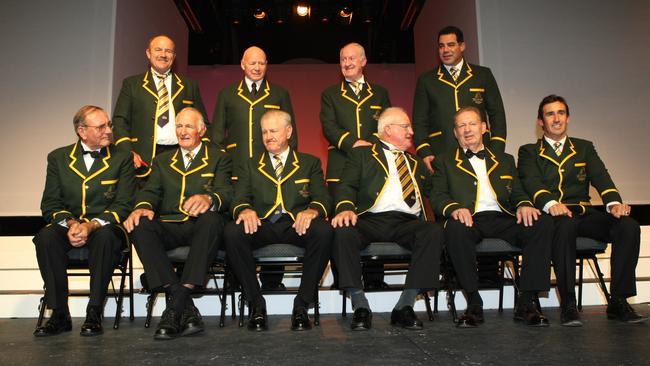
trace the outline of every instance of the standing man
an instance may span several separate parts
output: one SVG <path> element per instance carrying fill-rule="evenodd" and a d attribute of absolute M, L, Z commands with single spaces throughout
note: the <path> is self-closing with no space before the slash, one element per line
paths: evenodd
<path fill-rule="evenodd" d="M 321 96 L 321 105 L 320 118 L 324 134 L 329 143 L 328 152 L 328 160 L 326 178 L 332 197 L 340 181 L 342 172 L 346 161 L 353 148 L 372 145 L 377 128 L 377 121 L 378 117 L 384 109 L 390 107 L 390 102 L 387 90 L 376 84 L 372 84 L 365 78 L 363 71 L 367 62 L 364 49 L 359 43 L 351 43 L 340 49 L 340 67 L 344 80 L 326 89 Z"/>
<path fill-rule="evenodd" d="M 412 127 L 407 114 L 400 108 L 387 108 L 378 119 L 378 139 L 375 143 L 352 150 L 346 163 L 337 193 L 336 215 L 331 221 L 335 234 L 333 254 L 338 270 L 340 287 L 351 294 L 354 313 L 351 325 L 352 330 L 367 330 L 371 328 L 372 314 L 361 283 L 360 251 L 374 241 L 393 241 L 412 252 L 411 259 L 404 289 L 391 314 L 391 323 L 412 330 L 422 329 L 423 325 L 414 312 L 413 307 L 418 294 L 439 287 L 439 265 L 442 240 L 442 231 L 439 225 L 426 220 L 423 195 L 430 190 L 430 178 L 420 161 L 406 151 L 412 146 Z"/>
<path fill-rule="evenodd" d="M 542 99 L 538 109 L 537 124 L 543 128 L 544 136 L 535 143 L 525 145 L 519 148 L 519 171 L 524 187 L 532 197 L 536 207 L 551 215 L 555 222 L 552 256 L 561 302 L 561 321 L 564 326 L 582 326 L 576 306 L 575 287 L 576 237 L 581 236 L 612 243 L 611 266 L 611 297 L 608 302 L 607 317 L 629 323 L 645 322 L 648 317 L 637 314 L 625 298 L 636 295 L 636 280 L 635 273 L 640 247 L 640 228 L 638 223 L 630 217 L 631 207 L 624 203 L 604 164 L 597 154 L 592 141 L 568 137 L 567 130 L 570 119 L 568 104 L 562 96 L 550 95 Z M 606 208 L 606 213 L 590 207 L 589 185 L 598 191 Z"/>
<path fill-rule="evenodd" d="M 231 159 L 226 153 L 201 141 L 207 129 L 201 112 L 192 107 L 182 109 L 175 119 L 176 134 L 179 142 L 179 148 L 156 156 L 149 179 L 144 187 L 136 194 L 135 209 L 123 224 L 129 233 L 144 267 L 150 289 L 162 288 L 171 299 L 167 304 L 153 339 L 170 339 L 203 331 L 202 319 L 190 296 L 195 287 L 204 285 L 208 267 L 216 256 L 223 232 L 224 221 L 220 213 L 226 211 L 232 198 L 231 177 Z M 180 279 L 175 272 L 165 252 L 179 246 L 189 246 L 190 250 Z"/>
<path fill-rule="evenodd" d="M 537 309 L 534 300 L 538 292 L 548 291 L 550 287 L 550 257 L 553 226 L 552 220 L 535 208 L 523 189 L 519 180 L 513 157 L 498 150 L 485 148 L 482 137 L 487 127 L 478 109 L 470 106 L 461 108 L 454 116 L 454 132 L 460 147 L 437 156 L 433 163 L 434 168 L 432 200 L 436 214 L 445 219 L 445 234 L 448 252 L 461 287 L 466 291 L 468 307 L 457 323 L 457 327 L 475 327 L 484 321 L 482 299 L 478 291 L 478 278 L 475 247 L 483 238 L 500 238 L 523 249 L 523 262 L 519 288 L 521 292 L 515 311 L 515 320 L 523 321 L 530 326 L 549 326 L 548 320 Z"/>
<path fill-rule="evenodd" d="M 297 130 L 290 97 L 287 90 L 278 85 L 270 82 L 266 79 L 267 59 L 265 52 L 258 47 L 253 46 L 248 48 L 244 53 L 240 64 L 244 74 L 244 78 L 226 87 L 220 91 L 210 129 L 210 142 L 226 148 L 233 159 L 234 166 L 233 173 L 233 181 L 237 181 L 240 174 L 239 168 L 246 165 L 248 160 L 256 160 L 264 150 L 260 121 L 263 114 L 271 110 L 281 110 L 287 112 L 291 117 L 293 133 L 289 142 L 292 149 L 297 149 Z M 264 266 L 260 278 L 264 290 L 277 290 L 281 291 L 286 289 L 282 282 L 283 272 L 283 266 Z"/>
<path fill-rule="evenodd" d="M 448 26 L 438 32 L 438 52 L 441 64 L 436 68 L 421 75 L 418 80 L 414 96 L 413 117 L 414 138 L 417 153 L 423 160 L 428 169 L 432 171 L 432 161 L 437 154 L 457 148 L 457 144 L 454 134 L 454 115 L 462 106 L 474 106 L 481 111 L 481 120 L 487 122 L 487 133 L 484 137 L 484 143 L 496 150 L 505 151 L 506 135 L 506 119 L 502 99 L 496 82 L 489 68 L 467 63 L 463 56 L 465 48 L 463 33 L 458 27 Z"/>
<path fill-rule="evenodd" d="M 165 151 L 178 149 L 178 142 L 175 132 L 175 116 L 177 112 L 186 107 L 196 107 L 206 120 L 206 114 L 197 84 L 193 81 L 171 71 L 176 56 L 175 45 L 172 39 L 165 35 L 152 37 L 145 52 L 150 64 L 150 69 L 144 73 L 126 78 L 123 82 L 113 115 L 113 120 L 115 127 L 115 144 L 119 149 L 132 152 L 134 165 L 137 177 L 144 178 L 150 175 L 153 157 Z"/>
<path fill-rule="evenodd" d="M 247 159 L 241 170 L 232 207 L 233 217 L 236 221 L 228 223 L 225 230 L 226 249 L 232 270 L 240 282 L 247 301 L 252 302 L 252 311 L 248 326 L 249 330 L 261 331 L 267 329 L 266 305 L 255 275 L 255 264 L 252 251 L 269 244 L 278 243 L 287 243 L 304 247 L 303 273 L 298 293 L 294 299 L 291 321 L 291 330 L 306 330 L 312 328 L 307 312 L 309 305 L 314 302 L 319 281 L 329 259 L 333 230 L 325 220 L 331 208 L 331 199 L 327 193 L 320 160 L 314 156 L 297 152 L 289 146 L 293 131 L 290 114 L 284 111 L 267 111 L 261 119 L 262 137 L 266 151 L 260 154 L 254 159 Z"/>
<path fill-rule="evenodd" d="M 112 143 L 112 125 L 103 109 L 89 105 L 81 108 L 74 116 L 73 123 L 75 131 L 79 138 L 75 144 L 57 149 L 48 155 L 47 177 L 41 204 L 44 220 L 49 224 L 40 230 L 34 238 L 38 263 L 45 285 L 45 298 L 47 306 L 54 311 L 45 325 L 37 328 L 33 334 L 38 337 L 50 336 L 71 330 L 71 321 L 68 306 L 68 286 L 66 273 L 68 257 L 66 253 L 75 248 L 88 247 L 88 264 L 90 272 L 90 297 L 86 312 L 86 319 L 81 328 L 81 336 L 91 336 L 103 333 L 102 322 L 103 307 L 109 281 L 127 243 L 127 236 L 118 223 L 127 216 L 135 187 L 135 180 L 130 154 L 116 150 Z"/>

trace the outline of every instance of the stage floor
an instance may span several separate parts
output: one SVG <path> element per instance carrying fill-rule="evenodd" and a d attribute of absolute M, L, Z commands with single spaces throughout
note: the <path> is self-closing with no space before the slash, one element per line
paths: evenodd
<path fill-rule="evenodd" d="M 329 314 L 321 317 L 321 325 L 307 332 L 290 332 L 290 317 L 281 315 L 270 316 L 269 331 L 256 334 L 238 326 L 236 321 L 228 317 L 225 328 L 219 328 L 217 317 L 206 317 L 206 331 L 198 336 L 181 338 L 170 341 L 154 341 L 152 337 L 158 318 L 154 319 L 151 329 L 144 329 L 144 318 L 137 318 L 132 322 L 124 319 L 119 330 L 112 330 L 112 318 L 105 318 L 105 335 L 84 339 L 78 334 L 83 318 L 73 318 L 73 331 L 53 337 L 36 339 L 32 335 L 36 319 L 0 319 L 0 365 L 128 365 L 192 365 L 215 364 L 328 365 L 352 364 L 413 365 L 647 365 L 650 358 L 650 323 L 630 325 L 606 319 L 604 306 L 584 307 L 582 314 L 583 328 L 567 328 L 559 326 L 559 309 L 544 309 L 552 324 L 549 328 L 528 328 L 512 320 L 512 309 L 500 314 L 496 311 L 486 311 L 486 324 L 476 329 L 455 329 L 448 312 L 437 313 L 433 322 L 425 321 L 426 313 L 417 314 L 426 323 L 423 331 L 409 331 L 390 326 L 390 313 L 374 314 L 373 329 L 366 332 L 351 332 L 348 319 Z M 637 311 L 647 315 L 650 311 L 648 304 L 634 305 Z"/>

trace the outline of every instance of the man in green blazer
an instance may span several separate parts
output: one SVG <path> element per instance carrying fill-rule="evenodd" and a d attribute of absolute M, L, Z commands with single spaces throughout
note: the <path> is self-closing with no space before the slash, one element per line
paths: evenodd
<path fill-rule="evenodd" d="M 151 172 L 152 163 L 154 156 L 165 151 L 174 150 L 179 146 L 176 138 L 174 117 L 176 113 L 186 107 L 193 107 L 199 110 L 205 119 L 207 118 L 197 83 L 171 71 L 175 57 L 175 44 L 170 38 L 164 35 L 152 37 L 145 52 L 151 66 L 144 74 L 135 75 L 124 79 L 113 115 L 115 143 L 118 148 L 132 153 L 136 176 L 140 178 L 147 177 Z"/>
<path fill-rule="evenodd" d="M 233 181 L 237 181 L 240 174 L 240 168 L 246 165 L 247 161 L 259 157 L 261 153 L 265 151 L 261 134 L 260 120 L 263 114 L 271 110 L 283 110 L 291 116 L 293 133 L 289 142 L 291 148 L 295 150 L 298 146 L 296 125 L 289 93 L 282 87 L 267 80 L 266 75 L 268 61 L 265 52 L 258 47 L 252 46 L 245 50 L 240 65 L 244 74 L 244 78 L 222 89 L 219 94 L 209 132 L 211 142 L 224 148 L 233 159 Z M 286 286 L 282 284 L 283 266 L 263 266 L 263 270 L 260 274 L 260 279 L 265 290 L 284 290 Z"/>
<path fill-rule="evenodd" d="M 386 108 L 378 120 L 378 138 L 374 144 L 353 149 L 345 166 L 336 197 L 335 217 L 330 221 L 335 229 L 333 256 L 338 270 L 339 286 L 351 294 L 354 314 L 351 324 L 352 330 L 367 330 L 371 328 L 372 314 L 362 286 L 360 251 L 372 242 L 393 241 L 412 252 L 410 264 L 403 291 L 391 314 L 391 323 L 412 330 L 421 329 L 423 325 L 414 312 L 413 308 L 418 293 L 439 287 L 439 267 L 442 238 L 442 231 L 439 225 L 426 220 L 424 196 L 430 189 L 430 176 L 421 161 L 407 152 L 412 145 L 412 126 L 406 113 L 400 108 Z"/>
<path fill-rule="evenodd" d="M 488 146 L 501 151 L 505 151 L 506 135 L 506 119 L 502 99 L 496 82 L 489 68 L 468 63 L 463 57 L 465 46 L 463 32 L 458 28 L 451 25 L 442 29 L 438 35 L 438 49 L 441 65 L 421 75 L 418 79 L 414 96 L 413 117 L 414 138 L 417 153 L 423 160 L 426 166 L 431 170 L 431 163 L 436 155 L 451 149 L 455 149 L 457 145 L 454 135 L 454 115 L 462 106 L 474 106 L 481 111 L 483 121 L 487 121 L 489 133 L 484 136 L 484 141 Z"/>
<path fill-rule="evenodd" d="M 387 90 L 379 85 L 370 83 L 364 76 L 363 71 L 367 62 L 364 49 L 359 43 L 350 43 L 342 48 L 340 52 L 340 67 L 344 80 L 326 89 L 321 96 L 321 105 L 320 118 L 324 134 L 329 143 L 328 152 L 328 160 L 326 177 L 330 192 L 334 195 L 335 188 L 338 184 L 347 158 L 354 148 L 362 146 L 370 146 L 376 138 L 372 135 L 377 132 L 377 121 L 378 117 L 384 109 L 390 107 L 390 102 Z"/>
<path fill-rule="evenodd" d="M 176 132 L 180 148 L 155 156 L 151 174 L 145 186 L 136 195 L 134 210 L 123 225 L 129 232 L 144 267 L 149 288 L 163 288 L 172 299 L 167 305 L 153 339 L 168 339 L 192 334 L 203 331 L 203 324 L 199 311 L 193 304 L 190 294 L 195 287 L 204 285 L 208 268 L 216 256 L 223 231 L 224 222 L 221 213 L 226 211 L 231 202 L 232 190 L 230 183 L 232 164 L 230 157 L 223 151 L 202 141 L 206 128 L 201 112 L 195 108 L 187 107 L 176 116 Z M 188 245 L 190 250 L 180 279 L 175 273 L 165 251 Z"/>
<path fill-rule="evenodd" d="M 520 320 L 531 326 L 548 326 L 548 321 L 537 309 L 534 300 L 538 292 L 548 291 L 550 287 L 550 250 L 553 225 L 552 220 L 535 208 L 520 184 L 513 157 L 496 149 L 485 148 L 482 137 L 487 127 L 477 107 L 461 107 L 454 117 L 454 133 L 460 146 L 436 157 L 434 165 L 432 200 L 435 213 L 444 221 L 445 229 L 446 247 L 458 279 L 467 296 L 468 307 L 457 323 L 458 327 L 475 327 L 484 321 L 482 300 L 478 290 L 478 278 L 475 247 L 483 238 L 500 238 L 523 249 L 523 263 L 519 288 L 521 292 L 515 311 L 515 320 Z"/>
<path fill-rule="evenodd" d="M 635 273 L 640 247 L 640 226 L 630 215 L 631 207 L 624 203 L 604 164 L 590 141 L 568 137 L 567 130 L 570 119 L 568 105 L 562 96 L 550 95 L 542 99 L 538 109 L 537 124 L 543 128 L 544 136 L 535 143 L 525 145 L 519 148 L 519 173 L 524 186 L 537 208 L 551 215 L 556 223 L 552 257 L 560 296 L 562 326 L 582 326 L 576 306 L 575 289 L 576 237 L 581 236 L 612 243 L 611 266 L 611 297 L 608 302 L 607 317 L 629 323 L 645 322 L 648 317 L 637 314 L 625 298 L 636 295 L 636 280 Z M 605 206 L 605 212 L 590 207 L 589 185 L 597 190 Z"/>
<path fill-rule="evenodd" d="M 81 328 L 81 336 L 91 336 L 101 334 L 103 330 L 101 323 L 107 287 L 127 241 L 126 234 L 118 224 L 128 215 L 135 186 L 135 180 L 130 154 L 117 150 L 112 143 L 112 125 L 104 109 L 94 106 L 84 106 L 74 115 L 73 124 L 79 139 L 75 144 L 56 149 L 48 155 L 47 177 L 41 204 L 44 220 L 49 224 L 40 230 L 34 238 L 38 263 L 45 285 L 45 297 L 47 306 L 54 311 L 47 323 L 34 331 L 35 336 L 52 336 L 71 329 L 71 320 L 67 302 L 68 290 L 66 271 L 68 259 L 67 253 L 74 248 L 88 247 L 88 264 L 90 272 L 90 297 L 86 312 L 86 319 Z"/>
<path fill-rule="evenodd" d="M 325 220 L 331 209 L 331 199 L 327 193 L 320 160 L 312 155 L 297 152 L 289 146 L 293 130 L 289 113 L 284 111 L 268 111 L 261 119 L 262 138 L 266 150 L 254 159 L 248 159 L 242 167 L 232 206 L 233 222 L 227 223 L 224 234 L 227 253 L 233 272 L 241 284 L 246 300 L 252 303 L 252 310 L 247 329 L 258 331 L 267 330 L 266 304 L 255 275 L 255 264 L 252 251 L 269 244 L 286 243 L 304 247 L 303 271 L 298 293 L 294 299 L 291 321 L 291 330 L 304 330 L 312 328 L 307 311 L 310 304 L 315 302 L 315 293 L 329 257 L 333 230 Z"/>

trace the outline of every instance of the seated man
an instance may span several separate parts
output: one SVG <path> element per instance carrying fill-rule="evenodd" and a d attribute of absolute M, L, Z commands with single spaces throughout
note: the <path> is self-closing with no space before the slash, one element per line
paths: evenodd
<path fill-rule="evenodd" d="M 648 317 L 637 314 L 625 298 L 636 295 L 636 280 L 635 273 L 640 247 L 640 228 L 638 223 L 629 216 L 631 207 L 624 203 L 607 170 L 590 141 L 568 137 L 569 109 L 565 99 L 556 95 L 549 95 L 542 100 L 538 109 L 537 124 L 543 128 L 544 136 L 535 143 L 522 146 L 519 150 L 519 171 L 523 186 L 533 198 L 535 206 L 552 216 L 555 223 L 555 235 L 553 239 L 552 257 L 560 296 L 561 322 L 564 326 L 582 326 L 576 306 L 575 288 L 576 272 L 576 237 L 581 236 L 612 243 L 611 264 L 611 295 L 606 312 L 609 319 L 615 319 L 629 323 L 645 322 Z M 598 191 L 606 208 L 606 213 L 590 207 L 589 188 L 591 184 Z"/>
<path fill-rule="evenodd" d="M 523 249 L 523 261 L 519 287 L 520 293 L 515 312 L 515 320 L 523 321 L 530 326 L 549 326 L 548 320 L 538 310 L 534 302 L 537 292 L 550 290 L 550 250 L 553 225 L 552 220 L 535 209 L 520 184 L 513 156 L 484 148 L 482 137 L 486 130 L 486 123 L 481 120 L 481 112 L 474 107 L 463 107 L 454 115 L 454 132 L 460 147 L 439 155 L 434 161 L 433 194 L 434 210 L 441 219 L 445 219 L 445 243 L 459 282 L 467 295 L 468 307 L 459 320 L 458 327 L 474 327 L 484 321 L 482 300 L 478 290 L 478 278 L 475 247 L 483 238 L 500 238 Z"/>
<path fill-rule="evenodd" d="M 413 307 L 418 293 L 439 287 L 439 265 L 442 237 L 442 230 L 438 224 L 426 221 L 423 196 L 430 188 L 430 177 L 420 160 L 405 151 L 412 146 L 412 126 L 407 114 L 400 108 L 387 108 L 378 118 L 378 142 L 352 150 L 348 157 L 336 195 L 336 215 L 332 220 L 332 225 L 335 229 L 333 256 L 338 268 L 340 288 L 350 292 L 354 314 L 351 325 L 352 330 L 367 330 L 371 328 L 372 314 L 362 286 L 361 276 L 360 251 L 374 241 L 393 241 L 412 252 L 411 261 L 403 291 L 391 314 L 391 323 L 407 329 L 421 329 L 423 325 L 414 312 Z"/>
<path fill-rule="evenodd" d="M 285 243 L 304 247 L 303 273 L 298 293 L 294 300 L 291 322 L 291 330 L 304 330 L 312 328 L 307 312 L 309 304 L 314 302 L 318 284 L 330 255 L 332 230 L 325 220 L 331 207 L 331 200 L 327 192 L 320 161 L 314 156 L 297 152 L 288 146 L 293 131 L 290 114 L 279 110 L 270 110 L 263 115 L 260 123 L 265 151 L 255 158 L 243 161 L 232 205 L 233 218 L 237 221 L 227 223 L 224 234 L 227 254 L 232 270 L 241 284 L 246 300 L 252 303 L 252 311 L 248 326 L 249 330 L 261 331 L 267 329 L 266 305 L 257 280 L 252 250 L 274 243 Z"/>
<path fill-rule="evenodd" d="M 112 125 L 103 109 L 95 106 L 84 106 L 74 115 L 73 124 L 79 139 L 75 144 L 57 149 L 48 155 L 47 177 L 41 204 L 44 220 L 49 224 L 40 230 L 34 238 L 38 263 L 45 285 L 45 299 L 47 306 L 54 311 L 46 324 L 36 329 L 33 334 L 38 337 L 55 335 L 72 329 L 68 303 L 68 286 L 66 272 L 68 259 L 67 252 L 75 248 L 88 247 L 88 263 L 90 274 L 90 297 L 86 312 L 86 319 L 81 328 L 81 336 L 91 336 L 103 333 L 102 322 L 103 307 L 109 281 L 125 247 L 127 240 L 126 234 L 118 224 L 128 214 L 135 186 L 134 170 L 132 166 L 130 153 L 118 152 L 112 144 Z"/>
<path fill-rule="evenodd" d="M 135 208 L 123 225 L 129 232 L 145 270 L 147 282 L 152 289 L 162 287 L 167 294 L 168 301 L 153 339 L 168 339 L 197 333 L 203 330 L 202 319 L 190 296 L 192 289 L 204 285 L 208 268 L 216 256 L 222 235 L 224 222 L 221 213 L 229 206 L 232 194 L 230 183 L 232 164 L 230 157 L 211 145 L 202 143 L 201 139 L 207 130 L 199 110 L 189 107 L 178 112 L 175 123 L 179 145 L 178 149 L 165 152 L 155 157 L 151 174 L 145 186 L 136 196 Z M 189 246 L 190 250 L 180 278 L 175 273 L 165 251 L 181 246 Z"/>

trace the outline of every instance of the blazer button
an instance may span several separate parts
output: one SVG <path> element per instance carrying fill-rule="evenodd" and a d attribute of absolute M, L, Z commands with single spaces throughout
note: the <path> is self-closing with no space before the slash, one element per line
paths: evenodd
<path fill-rule="evenodd" d="M 89 186 L 85 185 L 87 186 L 84 186 L 85 189 L 89 189 Z"/>
<path fill-rule="evenodd" d="M 376 196 L 380 195 L 379 194 L 379 192 L 376 192 Z"/>
<path fill-rule="evenodd" d="M 477 183 L 475 180 L 473 183 L 476 187 Z"/>

